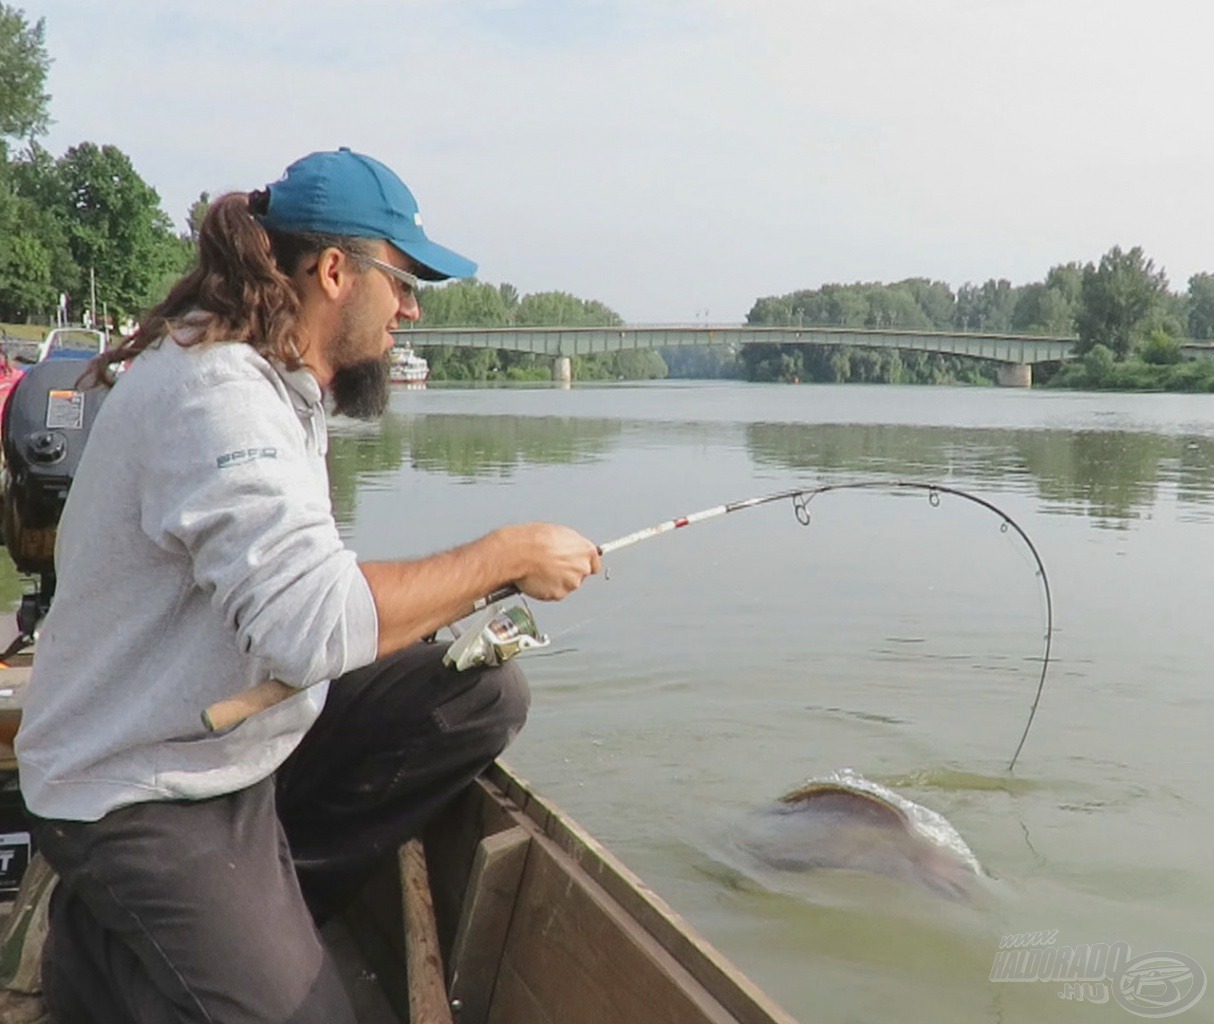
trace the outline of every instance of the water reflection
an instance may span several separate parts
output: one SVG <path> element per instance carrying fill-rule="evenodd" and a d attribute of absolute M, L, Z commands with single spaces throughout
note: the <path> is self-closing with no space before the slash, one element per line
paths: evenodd
<path fill-rule="evenodd" d="M 624 426 L 620 420 L 561 417 L 535 417 L 451 415 L 405 415 L 389 413 L 377 428 L 342 421 L 335 424 L 330 436 L 329 463 L 334 510 L 338 523 L 352 523 L 359 489 L 398 472 L 407 463 L 416 469 L 467 479 L 511 476 L 521 464 L 571 464 L 599 458 L 616 445 Z"/>
<path fill-rule="evenodd" d="M 842 475 L 884 474 L 914 478 L 959 479 L 994 482 L 1018 477 L 1033 484 L 1047 511 L 1088 516 L 1107 526 L 1120 526 L 1143 515 L 1158 501 L 1162 487 L 1174 486 L 1178 500 L 1199 518 L 1209 517 L 1214 498 L 1214 444 L 1206 437 L 1123 432 L 1011 430 L 988 430 L 880 425 L 810 425 L 762 423 L 746 427 L 747 447 L 756 464 Z"/>
<path fill-rule="evenodd" d="M 414 467 L 461 477 L 508 476 L 521 464 L 562 464 L 590 461 L 614 447 L 623 427 L 620 420 L 556 417 L 523 418 L 500 415 L 496 416 L 421 416 L 409 420 L 406 437 Z"/>
<path fill-rule="evenodd" d="M 338 420 L 330 430 L 328 461 L 331 497 L 335 519 L 341 525 L 348 525 L 354 521 L 359 490 L 373 479 L 396 472 L 403 465 L 407 434 L 405 417 L 387 414 L 376 424 L 362 424 Z"/>
<path fill-rule="evenodd" d="M 1100 525 L 1118 528 L 1149 513 L 1165 491 L 1173 491 L 1185 519 L 1214 519 L 1214 440 L 1204 436 L 1121 431 L 984 429 L 880 424 L 685 424 L 579 417 L 439 414 L 421 415 L 389 414 L 378 427 L 338 423 L 331 438 L 330 465 L 334 504 L 339 523 L 352 522 L 358 490 L 406 467 L 466 480 L 510 478 L 521 466 L 583 463 L 606 457 L 635 439 L 638 445 L 741 448 L 756 465 L 833 476 L 882 476 L 995 483 L 1013 481 L 1036 491 L 1044 511 L 1093 518 Z"/>

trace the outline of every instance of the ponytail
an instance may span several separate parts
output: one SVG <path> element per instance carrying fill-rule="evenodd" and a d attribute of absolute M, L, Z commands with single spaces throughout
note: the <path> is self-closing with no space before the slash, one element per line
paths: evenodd
<path fill-rule="evenodd" d="M 198 233 L 197 263 L 141 321 L 135 334 L 121 345 L 102 354 L 90 365 L 90 374 L 98 383 L 108 380 L 107 366 L 126 361 L 168 336 L 182 346 L 214 342 L 244 342 L 293 371 L 302 365 L 299 333 L 300 303 L 298 292 L 290 277 L 305 251 L 320 251 L 315 242 L 337 244 L 340 240 L 268 233 L 256 217 L 268 209 L 269 193 L 263 190 L 223 195 L 212 203 Z"/>

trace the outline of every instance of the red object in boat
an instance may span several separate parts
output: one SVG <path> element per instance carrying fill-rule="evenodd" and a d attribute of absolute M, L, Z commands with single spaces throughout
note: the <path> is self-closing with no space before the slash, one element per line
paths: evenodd
<path fill-rule="evenodd" d="M 0 355 L 0 413 L 2 413 L 10 393 L 18 381 L 24 374 L 24 370 L 21 366 L 6 355 Z"/>

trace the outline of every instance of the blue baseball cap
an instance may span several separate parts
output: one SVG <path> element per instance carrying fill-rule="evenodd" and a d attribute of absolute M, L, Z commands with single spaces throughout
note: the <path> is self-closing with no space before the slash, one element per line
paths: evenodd
<path fill-rule="evenodd" d="M 386 240 L 417 263 L 417 277 L 433 281 L 474 276 L 478 264 L 426 238 L 417 202 L 408 188 L 392 170 L 378 161 L 344 147 L 334 152 L 315 152 L 289 165 L 282 178 L 268 186 L 270 204 L 260 220 L 267 228 L 286 233 L 315 233 Z"/>

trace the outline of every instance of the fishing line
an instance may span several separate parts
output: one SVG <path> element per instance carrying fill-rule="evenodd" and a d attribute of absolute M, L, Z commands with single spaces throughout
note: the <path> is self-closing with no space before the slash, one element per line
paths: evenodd
<path fill-rule="evenodd" d="M 1008 765 L 1008 772 L 1012 771 L 1026 741 L 1037 711 L 1043 691 L 1051 654 L 1053 627 L 1052 595 L 1045 566 L 1036 547 L 1024 529 L 1007 513 L 990 501 L 962 490 L 944 485 L 909 481 L 864 481 L 822 485 L 792 496 L 796 518 L 802 526 L 810 526 L 809 504 L 817 495 L 842 490 L 899 489 L 925 491 L 932 507 L 939 507 L 940 494 L 947 494 L 968 501 L 992 512 L 1001 519 L 1001 531 L 1006 533 L 1010 527 L 1019 536 L 1034 559 L 1045 599 L 1046 623 L 1041 671 L 1036 691 L 1023 732 Z"/>
<path fill-rule="evenodd" d="M 958 488 L 936 483 L 897 480 L 893 481 L 858 481 L 824 484 L 809 488 L 790 489 L 716 506 L 656 524 L 599 545 L 599 553 L 604 556 L 635 544 L 682 528 L 744 510 L 791 499 L 796 520 L 803 526 L 811 525 L 810 503 L 820 495 L 840 491 L 887 490 L 909 490 L 925 492 L 932 507 L 939 507 L 941 494 L 945 494 L 962 499 L 994 513 L 1001 521 L 1001 532 L 1014 531 L 1023 542 L 1034 561 L 1045 599 L 1046 626 L 1041 671 L 1034 697 L 1024 729 L 1008 766 L 1008 772 L 1013 770 L 1033 724 L 1043 691 L 1051 655 L 1053 627 L 1052 595 L 1045 566 L 1036 547 L 1023 528 L 1007 513 L 992 502 Z M 479 610 L 518 593 L 516 586 L 506 586 L 477 601 L 473 610 Z"/>

